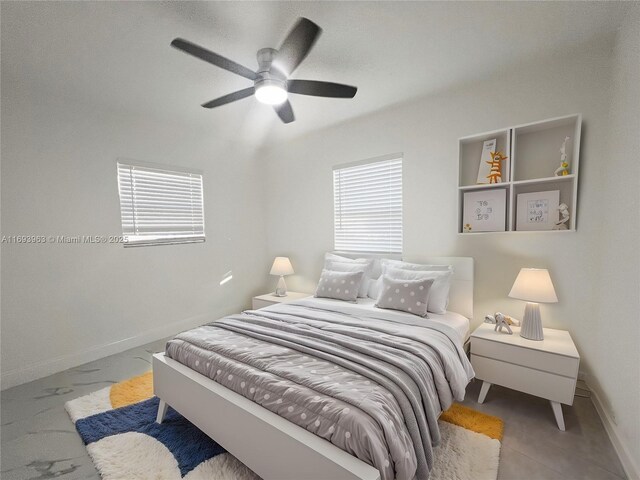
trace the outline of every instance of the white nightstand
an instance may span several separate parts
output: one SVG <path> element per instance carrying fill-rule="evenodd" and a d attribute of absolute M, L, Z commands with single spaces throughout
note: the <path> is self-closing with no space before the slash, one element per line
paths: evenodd
<path fill-rule="evenodd" d="M 478 402 L 483 403 L 491 385 L 495 384 L 547 399 L 550 401 L 559 430 L 565 431 L 565 427 L 561 404 L 573 405 L 579 363 L 579 354 L 568 332 L 560 330 L 544 329 L 544 340 L 540 341 L 529 340 L 519 336 L 520 328 L 512 327 L 513 335 L 494 331 L 495 325 L 483 323 L 471 334 L 471 361 L 477 378 L 483 380 Z"/>
<path fill-rule="evenodd" d="M 271 293 L 254 297 L 253 296 L 252 303 L 252 307 L 254 310 L 266 307 L 272 305 L 280 303 L 286 303 L 302 299 L 310 296 L 312 294 L 296 292 L 289 291 L 285 297 L 278 297 Z"/>

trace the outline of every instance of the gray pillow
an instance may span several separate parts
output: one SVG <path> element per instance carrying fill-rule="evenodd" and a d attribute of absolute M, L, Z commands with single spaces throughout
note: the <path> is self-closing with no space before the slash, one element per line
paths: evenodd
<path fill-rule="evenodd" d="M 397 310 L 407 312 L 423 317 L 427 317 L 427 310 L 430 292 L 434 279 L 405 280 L 393 279 L 387 275 L 382 275 L 382 287 L 376 303 L 376 307 Z"/>
<path fill-rule="evenodd" d="M 385 267 L 384 274 L 398 281 L 407 280 L 416 280 L 433 279 L 434 281 L 430 291 L 428 310 L 430 312 L 440 314 L 445 314 L 448 302 L 452 271 L 428 271 L 408 270 Z"/>
<path fill-rule="evenodd" d="M 365 275 L 363 271 L 353 272 L 342 272 L 323 269 L 318 286 L 315 293 L 315 297 L 328 298 L 356 302 L 359 289 Z"/>
<path fill-rule="evenodd" d="M 366 297 L 367 295 L 370 280 L 367 274 L 367 265 L 365 264 L 348 262 L 343 262 L 331 260 L 326 260 L 324 268 L 328 270 L 343 272 L 356 272 L 361 271 L 365 274 L 361 283 L 358 294 L 358 297 Z"/>
<path fill-rule="evenodd" d="M 325 259 L 324 268 L 328 270 L 343 271 L 357 271 L 361 269 L 364 270 L 365 274 L 364 278 L 359 290 L 358 297 L 367 297 L 367 295 L 370 283 L 372 281 L 371 276 L 373 264 L 373 259 L 359 258 L 356 259 L 345 257 L 330 253 L 325 253 Z"/>

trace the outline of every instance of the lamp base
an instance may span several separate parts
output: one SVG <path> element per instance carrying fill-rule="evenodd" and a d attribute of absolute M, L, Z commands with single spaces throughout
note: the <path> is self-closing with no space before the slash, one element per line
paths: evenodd
<path fill-rule="evenodd" d="M 538 303 L 527 302 L 522 323 L 520 334 L 521 337 L 531 340 L 540 341 L 544 339 L 540 312 Z"/>
<path fill-rule="evenodd" d="M 274 295 L 274 296 L 279 297 L 283 297 L 287 296 L 287 289 L 285 281 L 283 276 L 280 276 Z"/>

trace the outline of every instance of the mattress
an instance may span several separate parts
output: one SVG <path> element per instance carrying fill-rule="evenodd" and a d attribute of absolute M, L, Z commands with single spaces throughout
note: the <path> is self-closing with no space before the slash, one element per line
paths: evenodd
<path fill-rule="evenodd" d="M 347 305 L 355 309 L 362 310 L 363 314 L 377 316 L 384 310 L 386 318 L 393 318 L 396 322 L 405 323 L 411 325 L 419 325 L 423 320 L 422 318 L 412 314 L 404 312 L 379 308 L 375 307 L 376 300 L 369 298 L 358 298 L 356 304 L 346 302 L 339 300 L 310 297 L 303 299 L 307 302 L 317 302 L 318 305 Z M 468 318 L 456 312 L 448 311 L 444 314 L 436 314 L 429 312 L 428 317 L 429 319 L 453 329 L 463 345 L 470 336 L 470 322 Z"/>
<path fill-rule="evenodd" d="M 401 312 L 375 308 L 372 301 L 365 300 L 358 304 L 310 298 L 230 316 L 183 333 L 168 342 L 166 352 L 168 356 L 332 443 L 378 469 L 383 480 L 427 480 L 433 461 L 433 446 L 439 443 L 438 416 L 456 400 L 462 401 L 466 385 L 475 374 L 463 350 L 459 333 L 444 319 L 426 319 Z"/>

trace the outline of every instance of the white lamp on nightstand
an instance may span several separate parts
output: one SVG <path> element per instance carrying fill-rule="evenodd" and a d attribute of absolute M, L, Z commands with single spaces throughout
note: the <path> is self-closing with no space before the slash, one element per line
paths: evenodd
<path fill-rule="evenodd" d="M 270 273 L 272 275 L 276 275 L 280 276 L 274 295 L 278 297 L 283 297 L 287 295 L 287 289 L 286 284 L 284 279 L 284 275 L 289 275 L 294 273 L 291 263 L 288 257 L 276 257 L 273 263 Z"/>
<path fill-rule="evenodd" d="M 543 331 L 539 307 L 539 303 L 556 303 L 558 300 L 549 274 L 548 269 L 522 268 L 517 277 L 509 294 L 510 297 L 527 301 L 521 327 L 520 336 L 532 340 L 543 340 Z"/>

